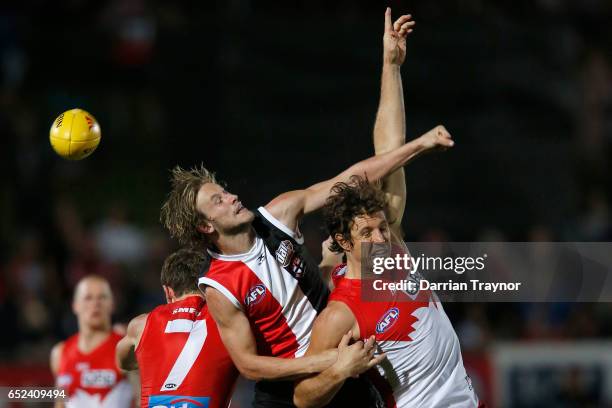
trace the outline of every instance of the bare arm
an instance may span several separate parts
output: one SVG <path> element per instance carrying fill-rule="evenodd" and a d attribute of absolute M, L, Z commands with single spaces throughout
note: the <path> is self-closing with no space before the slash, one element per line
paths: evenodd
<path fill-rule="evenodd" d="M 237 309 L 226 297 L 217 290 L 211 287 L 206 287 L 206 297 L 209 310 L 216 322 L 223 342 L 240 373 L 247 379 L 258 381 L 263 379 L 270 380 L 291 380 L 322 371 L 330 366 L 336 361 L 338 353 L 334 350 L 305 357 L 291 359 L 263 356 L 257 354 L 256 342 L 251 329 L 249 321 L 242 311 Z"/>
<path fill-rule="evenodd" d="M 335 253 L 329 250 L 329 248 L 333 241 L 331 237 L 329 237 L 324 241 L 322 243 L 322 259 L 319 265 L 319 269 L 321 273 L 323 280 L 327 285 L 331 289 L 333 289 L 333 284 L 332 273 L 335 267 L 341 263 L 342 263 L 342 254 Z"/>
<path fill-rule="evenodd" d="M 123 370 L 127 371 L 138 370 L 138 364 L 136 359 L 135 350 L 141 337 L 147 318 L 147 314 L 141 314 L 130 321 L 128 325 L 126 334 L 118 343 L 116 347 L 116 356 L 117 366 Z"/>
<path fill-rule="evenodd" d="M 294 394 L 294 404 L 299 408 L 313 408 L 328 405 L 348 377 L 355 377 L 384 360 L 384 355 L 373 357 L 374 349 L 374 337 L 370 338 L 366 343 L 358 341 L 351 345 L 348 343 L 354 338 L 359 338 L 359 330 L 352 312 L 343 303 L 331 301 L 315 322 L 307 355 L 338 347 L 338 359 L 333 365 L 319 374 L 302 379 L 296 383 Z"/>
<path fill-rule="evenodd" d="M 381 81 L 381 95 L 373 134 L 375 154 L 380 155 L 401 147 L 405 143 L 406 127 L 402 82 L 400 68 L 405 59 L 406 51 L 406 37 L 411 32 L 414 25 L 410 15 L 401 16 L 393 25 L 391 21 L 391 11 L 388 7 L 385 13 L 385 30 L 383 38 L 383 65 Z M 383 189 L 386 193 L 387 203 L 386 213 L 390 223 L 391 231 L 396 235 L 401 235 L 401 223 L 405 207 L 406 195 L 406 187 L 404 169 L 400 168 L 389 175 L 383 181 Z"/>
<path fill-rule="evenodd" d="M 315 211 L 321 208 L 329 196 L 332 186 L 338 182 L 347 182 L 352 175 L 367 176 L 370 181 L 377 181 L 403 166 L 426 150 L 419 139 L 416 139 L 395 150 L 381 155 L 371 157 L 352 166 L 333 178 L 316 184 L 304 190 L 296 190 L 281 194 L 269 203 L 265 207 L 271 214 L 290 229 L 296 229 L 299 218 L 304 215 Z"/>
<path fill-rule="evenodd" d="M 50 367 L 53 375 L 56 380 L 59 372 L 59 366 L 64 345 L 64 342 L 60 342 L 53 347 L 50 356 Z M 66 406 L 62 401 L 58 400 L 54 404 L 54 408 L 63 408 Z"/>

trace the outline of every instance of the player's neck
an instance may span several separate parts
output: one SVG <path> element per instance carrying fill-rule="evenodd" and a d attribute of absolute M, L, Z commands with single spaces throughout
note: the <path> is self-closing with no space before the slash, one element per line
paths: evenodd
<path fill-rule="evenodd" d="M 220 253 L 224 255 L 236 255 L 246 253 L 252 248 L 255 242 L 255 230 L 251 227 L 242 232 L 230 235 L 220 235 L 215 243 L 215 245 Z"/>
<path fill-rule="evenodd" d="M 201 293 L 186 293 L 177 298 L 174 298 L 171 303 L 181 301 L 190 297 L 196 297 L 203 298 L 203 297 Z"/>
<path fill-rule="evenodd" d="M 347 271 L 345 275 L 346 278 L 353 279 L 361 279 L 361 263 L 360 259 L 357 259 L 351 256 L 347 256 Z"/>
<path fill-rule="evenodd" d="M 87 353 L 96 348 L 100 344 L 107 338 L 111 331 L 110 325 L 100 328 L 93 328 L 83 325 L 79 330 L 78 347 L 81 352 Z"/>

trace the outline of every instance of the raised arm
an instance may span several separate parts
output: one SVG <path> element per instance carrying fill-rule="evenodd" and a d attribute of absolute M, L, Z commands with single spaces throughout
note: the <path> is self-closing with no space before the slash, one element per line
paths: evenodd
<path fill-rule="evenodd" d="M 330 366 L 337 360 L 337 350 L 331 350 L 306 357 L 291 359 L 263 356 L 258 356 L 255 339 L 248 320 L 242 311 L 238 309 L 222 294 L 217 290 L 211 287 L 206 287 L 206 297 L 209 310 L 216 322 L 223 342 L 237 368 L 245 378 L 256 381 L 263 380 L 291 380 L 322 371 Z"/>
<path fill-rule="evenodd" d="M 383 40 L 383 64 L 381 80 L 381 95 L 373 135 L 375 154 L 380 155 L 401 147 L 405 143 L 406 127 L 402 82 L 400 70 L 406 55 L 406 38 L 412 31 L 415 24 L 410 15 L 402 16 L 392 24 L 391 9 L 387 8 L 385 14 L 385 26 Z M 404 169 L 400 168 L 383 179 L 383 189 L 387 197 L 387 216 L 390 221 L 391 231 L 397 236 L 401 236 L 401 223 L 405 207 L 406 197 L 406 187 Z"/>
<path fill-rule="evenodd" d="M 294 404 L 299 408 L 313 408 L 327 405 L 349 377 L 355 377 L 381 362 L 386 357 L 382 355 L 374 357 L 375 345 L 373 336 L 365 342 L 359 341 L 349 345 L 353 338 L 358 338 L 358 327 L 354 317 L 350 311 L 344 304 L 331 301 L 315 322 L 309 348 L 306 354 L 319 353 L 326 350 L 338 348 L 338 359 L 331 367 L 316 375 L 301 379 L 296 384 L 294 394 Z"/>
<path fill-rule="evenodd" d="M 139 342 L 146 323 L 147 314 L 141 314 L 130 321 L 128 325 L 126 334 L 118 343 L 116 347 L 116 356 L 117 366 L 121 369 L 127 371 L 137 370 L 138 366 L 135 353 L 135 349 Z"/>
<path fill-rule="evenodd" d="M 348 181 L 352 175 L 366 176 L 371 181 L 377 181 L 403 166 L 422 153 L 435 148 L 447 148 L 453 146 L 453 142 L 450 138 L 450 135 L 443 126 L 437 126 L 438 131 L 434 133 L 430 132 L 403 145 L 399 148 L 383 154 L 371 157 L 352 166 L 333 178 L 316 184 L 304 190 L 296 190 L 281 194 L 265 206 L 266 210 L 290 229 L 296 229 L 299 218 L 304 215 L 317 210 L 321 208 L 329 196 L 332 186 L 338 182 Z"/>

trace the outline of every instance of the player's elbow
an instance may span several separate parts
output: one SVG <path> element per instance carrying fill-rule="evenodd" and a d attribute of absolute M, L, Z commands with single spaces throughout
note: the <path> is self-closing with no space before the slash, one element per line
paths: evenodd
<path fill-rule="evenodd" d="M 243 362 L 235 364 L 237 367 L 241 375 L 248 380 L 257 382 L 266 379 L 257 365 L 251 362 Z"/>
<path fill-rule="evenodd" d="M 294 405 L 298 408 L 316 408 L 319 407 L 311 402 L 313 401 L 309 401 L 308 398 L 304 398 L 304 395 L 296 389 L 294 393 L 293 400 Z"/>
<path fill-rule="evenodd" d="M 305 402 L 302 397 L 298 393 L 294 393 L 293 400 L 294 405 L 298 408 L 304 408 L 308 405 L 305 405 Z"/>

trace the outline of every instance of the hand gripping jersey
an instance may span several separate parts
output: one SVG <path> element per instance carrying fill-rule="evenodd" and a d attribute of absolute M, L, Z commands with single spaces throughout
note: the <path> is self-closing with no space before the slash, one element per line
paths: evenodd
<path fill-rule="evenodd" d="M 463 365 L 458 338 L 449 320 L 435 294 L 429 291 L 419 291 L 412 298 L 402 292 L 395 298 L 385 302 L 362 302 L 361 297 L 361 280 L 344 278 L 345 266 L 335 271 L 335 288 L 328 300 L 342 302 L 348 306 L 357 320 L 361 338 L 367 338 L 374 335 L 381 352 L 387 353 L 387 360 L 377 368 L 386 381 L 380 392 L 393 393 L 384 397 L 388 406 L 433 408 L 442 407 L 473 408 L 480 405 Z"/>
<path fill-rule="evenodd" d="M 112 331 L 104 341 L 89 353 L 82 353 L 78 348 L 78 333 L 65 340 L 60 359 L 57 380 L 57 386 L 66 390 L 69 399 L 66 405 L 69 408 L 129 408 L 133 399 L 132 387 L 115 364 L 115 347 L 122 337 Z"/>
<path fill-rule="evenodd" d="M 209 314 L 204 300 L 199 296 L 189 296 L 181 300 L 155 308 L 147 317 L 146 323 L 140 340 L 135 351 L 140 371 L 141 387 L 141 407 L 220 408 L 228 406 L 238 373 L 221 340 L 215 322 Z"/>

